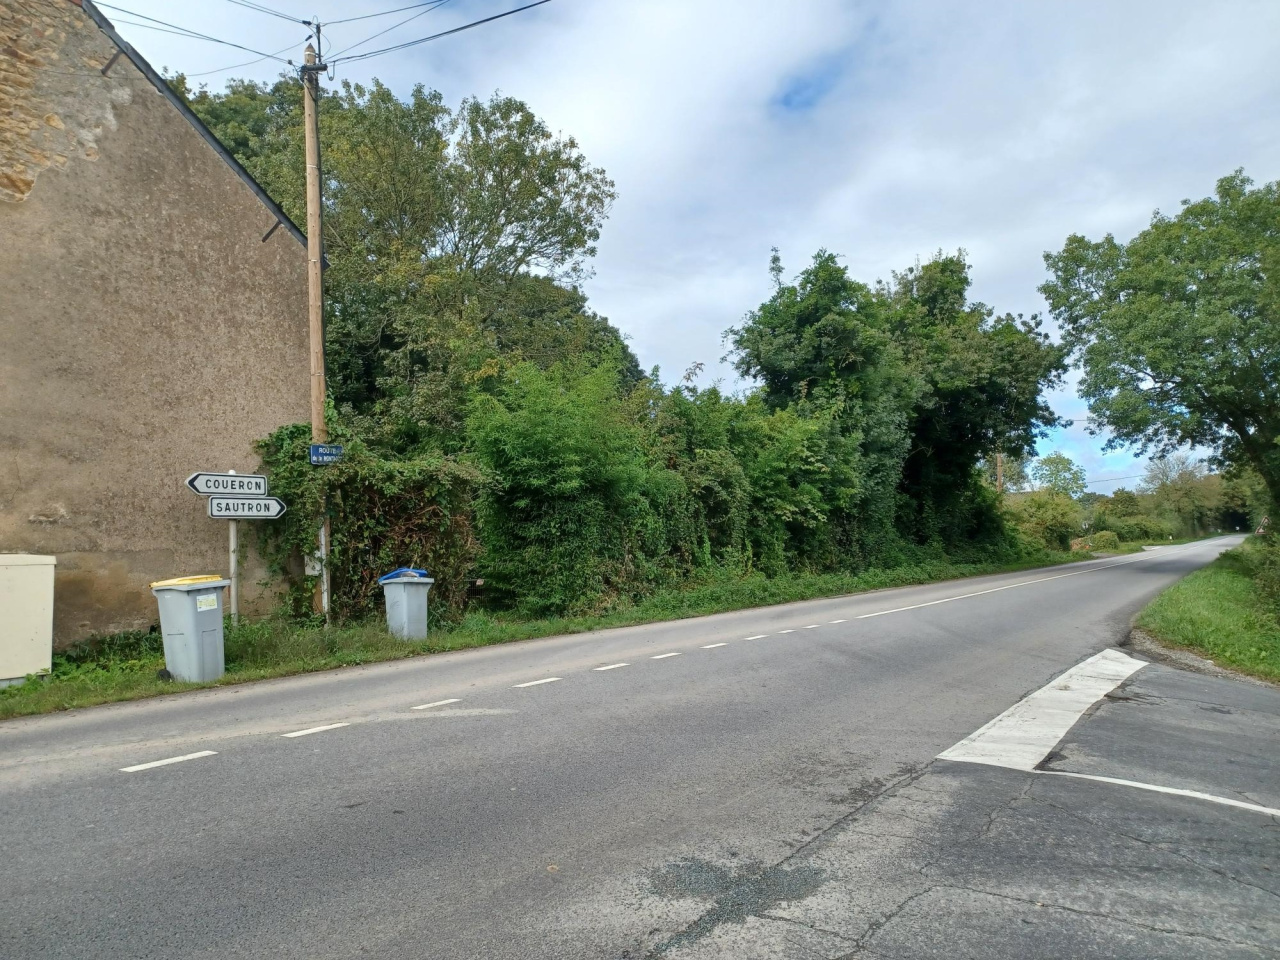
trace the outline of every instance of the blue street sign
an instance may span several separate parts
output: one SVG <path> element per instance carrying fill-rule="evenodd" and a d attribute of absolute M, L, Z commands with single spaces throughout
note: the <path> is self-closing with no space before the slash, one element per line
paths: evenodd
<path fill-rule="evenodd" d="M 344 455 L 344 449 L 342 445 L 330 444 L 310 444 L 310 461 L 312 465 L 326 465 L 340 462 Z"/>

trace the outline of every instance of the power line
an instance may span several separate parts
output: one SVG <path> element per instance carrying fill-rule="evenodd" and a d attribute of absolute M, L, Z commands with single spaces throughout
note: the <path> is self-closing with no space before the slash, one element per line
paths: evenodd
<path fill-rule="evenodd" d="M 298 46 L 298 43 L 292 43 L 287 46 L 267 56 L 260 57 L 254 60 L 242 62 L 211 70 L 194 73 L 186 73 L 183 75 L 189 78 L 206 76 L 242 67 L 259 63 L 266 59 L 273 58 L 280 59 L 279 55 Z M 285 64 L 290 64 L 293 62 L 287 59 Z"/>
<path fill-rule="evenodd" d="M 373 18 L 384 16 L 424 6 L 431 6 L 438 5 L 441 0 L 428 0 L 428 2 L 422 3 L 417 3 L 376 13 L 341 19 L 326 22 L 324 26 L 329 26 L 348 23 Z"/>
<path fill-rule="evenodd" d="M 309 21 L 277 11 L 265 6 L 249 0 L 227 0 L 227 2 L 241 6 L 254 11 L 274 16 L 288 21 L 294 23 L 300 23 L 307 24 Z"/>
<path fill-rule="evenodd" d="M 392 31 L 426 14 L 451 0 L 430 0 L 430 2 L 416 5 L 413 7 L 401 9 L 414 9 L 418 7 L 426 7 L 417 13 L 393 25 L 367 37 L 338 51 L 335 57 L 363 45 L 376 38 Z"/>
<path fill-rule="evenodd" d="M 1140 479 L 1145 475 L 1134 475 L 1122 477 L 1106 478 L 1086 482 L 1086 485 L 1090 485 L 1132 479 Z"/>
<path fill-rule="evenodd" d="M 170 29 L 160 32 L 172 32 L 177 31 L 180 35 L 216 43 L 242 50 L 256 55 L 263 59 L 271 58 L 287 62 L 278 56 L 235 43 L 190 30 L 171 23 L 144 15 L 106 3 L 98 3 L 97 5 L 114 10 L 132 17 L 136 17 Z M 134 23 L 130 25 L 159 29 L 156 27 L 149 27 L 148 24 Z"/>
<path fill-rule="evenodd" d="M 376 50 L 348 57 L 338 57 L 332 63 L 355 61 L 366 59 L 384 54 L 409 48 L 446 36 L 458 33 L 486 23 L 518 13 L 546 3 L 551 0 L 536 0 L 536 2 L 520 7 L 455 28 L 415 40 Z"/>

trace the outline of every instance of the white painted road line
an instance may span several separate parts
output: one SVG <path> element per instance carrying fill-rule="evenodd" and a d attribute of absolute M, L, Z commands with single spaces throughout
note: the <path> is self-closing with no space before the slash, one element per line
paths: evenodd
<path fill-rule="evenodd" d="M 330 724 L 306 729 L 284 734 L 280 736 L 287 738 L 294 738 L 334 729 L 345 727 L 351 724 L 345 722 Z"/>
<path fill-rule="evenodd" d="M 927 607 L 957 600 L 961 600 L 1025 586 L 1092 573 L 1118 566 L 1150 559 L 1157 554 L 1146 554 L 1146 555 L 1084 570 L 1033 579 L 988 589 L 927 602 L 860 615 L 854 619 L 865 619 Z"/>
<path fill-rule="evenodd" d="M 543 684 L 560 681 L 563 678 L 555 677 L 551 677 L 515 685 L 513 688 L 521 688 L 530 687 Z"/>
<path fill-rule="evenodd" d="M 164 759 L 122 768 L 121 772 L 136 772 L 153 768 L 209 756 L 216 755 L 216 751 L 206 750 L 190 754 Z"/>
<path fill-rule="evenodd" d="M 804 628 L 807 629 L 813 629 L 817 628 L 821 626 L 820 624 L 811 624 L 813 625 L 808 625 Z"/>
<path fill-rule="evenodd" d="M 1041 774 L 1068 777 L 1124 786 L 1171 795 L 1180 796 L 1203 800 L 1255 812 L 1274 817 L 1280 817 L 1280 809 L 1272 808 L 1260 805 L 1185 789 L 1167 787 L 1102 776 L 1051 770 L 1034 771 Z"/>
<path fill-rule="evenodd" d="M 1145 662 L 1108 648 L 1071 668 L 1045 686 L 1029 695 L 969 736 L 939 755 L 938 759 L 986 764 L 1032 772 L 1044 759 L 1088 708 L 1145 665 Z"/>
<path fill-rule="evenodd" d="M 765 638 L 769 635 L 757 635 L 745 638 L 745 640 L 756 640 Z"/>
<path fill-rule="evenodd" d="M 603 671 L 607 671 L 631 665 L 628 663 L 622 662 L 624 663 L 617 663 L 610 665 L 593 668 L 596 672 Z"/>
<path fill-rule="evenodd" d="M 847 620 L 843 619 L 839 619 L 828 622 L 831 624 L 837 624 L 847 622 Z"/>
<path fill-rule="evenodd" d="M 793 629 L 785 629 L 787 630 L 783 630 L 779 631 L 779 634 L 787 634 L 795 632 Z"/>
<path fill-rule="evenodd" d="M 725 646 L 727 645 L 724 641 L 719 643 L 715 643 L 703 646 L 702 649 L 711 649 Z"/>
<path fill-rule="evenodd" d="M 413 710 L 423 710 L 439 706 L 460 702 L 460 698 L 452 698 L 412 707 L 409 708 Z"/>
<path fill-rule="evenodd" d="M 671 652 L 668 653 L 652 656 L 651 659 L 662 659 L 677 656 L 681 654 L 678 652 Z"/>

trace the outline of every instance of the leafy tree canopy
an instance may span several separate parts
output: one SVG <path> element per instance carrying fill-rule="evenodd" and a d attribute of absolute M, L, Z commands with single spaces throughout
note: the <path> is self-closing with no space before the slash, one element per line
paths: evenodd
<path fill-rule="evenodd" d="M 468 396 L 507 363 L 549 364 L 574 355 L 611 362 L 628 383 L 640 379 L 639 365 L 616 328 L 590 309 L 578 287 L 615 194 L 612 180 L 586 160 L 573 139 L 555 136 L 521 101 L 507 97 L 464 101 L 455 112 L 446 107 L 439 93 L 417 86 L 404 101 L 376 79 L 369 87 L 347 83 L 321 95 L 320 136 L 325 191 L 326 297 L 330 388 L 336 404 L 363 424 L 364 435 L 395 448 L 457 446 Z M 298 223 L 305 220 L 304 139 L 301 84 L 285 76 L 272 85 L 233 80 L 222 94 L 191 90 L 180 74 L 170 83 Z"/>
<path fill-rule="evenodd" d="M 1032 476 L 1039 489 L 1051 491 L 1072 498 L 1078 498 L 1086 491 L 1086 474 L 1083 468 L 1061 452 L 1054 452 L 1035 461 L 1031 469 Z"/>
<path fill-rule="evenodd" d="M 1276 502 L 1280 497 L 1280 183 L 1256 187 L 1240 170 L 1218 181 L 1215 197 L 1185 202 L 1177 216 L 1154 215 L 1149 227 L 1125 245 L 1108 235 L 1094 243 L 1078 235 L 1070 236 L 1061 251 L 1044 255 L 1052 278 L 1040 288 L 1084 371 L 1080 391 L 1088 401 L 1093 429 L 1111 431 L 1108 447 L 1130 444 L 1160 456 L 1189 445 L 1211 449 L 1220 462 L 1253 466 Z"/>

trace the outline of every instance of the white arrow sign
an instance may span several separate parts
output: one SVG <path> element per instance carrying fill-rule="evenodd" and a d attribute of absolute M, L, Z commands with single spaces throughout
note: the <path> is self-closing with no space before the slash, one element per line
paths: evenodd
<path fill-rule="evenodd" d="M 215 496 L 209 497 L 208 514 L 211 518 L 219 518 L 232 520 L 245 519 L 276 519 L 286 512 L 286 505 L 277 497 L 229 496 Z"/>
<path fill-rule="evenodd" d="M 266 476 L 199 472 L 188 477 L 186 483 L 192 490 L 201 495 L 208 496 L 218 495 L 262 497 L 267 495 L 267 480 Z"/>

